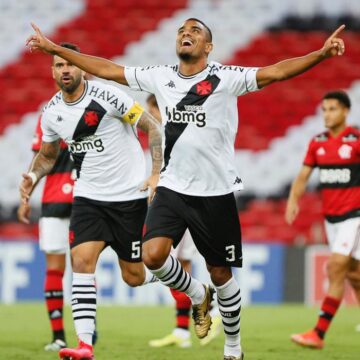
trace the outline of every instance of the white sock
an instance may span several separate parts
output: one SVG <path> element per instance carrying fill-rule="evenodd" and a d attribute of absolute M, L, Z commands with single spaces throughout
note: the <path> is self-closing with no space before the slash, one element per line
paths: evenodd
<path fill-rule="evenodd" d="M 72 292 L 72 310 L 75 327 L 78 338 L 82 341 L 92 346 L 92 337 L 95 329 L 96 307 L 96 299 L 97 299 L 95 283 L 95 274 L 79 273 L 73 273 Z"/>
<path fill-rule="evenodd" d="M 195 279 L 191 277 L 188 273 L 184 271 L 179 261 L 170 254 L 161 268 L 154 270 L 150 270 L 163 284 L 167 286 L 176 290 L 183 292 L 190 297 L 193 305 L 201 304 L 203 302 L 205 295 L 205 289 L 202 283 Z"/>
<path fill-rule="evenodd" d="M 142 285 L 146 285 L 146 284 L 158 282 L 159 280 L 144 264 L 145 275 L 145 279 Z"/>
<path fill-rule="evenodd" d="M 216 287 L 217 292 L 217 296 L 220 314 L 221 314 L 223 323 L 225 336 L 224 355 L 237 357 L 241 355 L 240 322 L 241 300 L 240 288 L 233 276 L 228 282 L 221 286 Z"/>

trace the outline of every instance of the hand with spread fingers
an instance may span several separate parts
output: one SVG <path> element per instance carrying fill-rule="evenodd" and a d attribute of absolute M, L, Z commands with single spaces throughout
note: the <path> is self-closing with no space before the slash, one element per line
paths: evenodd
<path fill-rule="evenodd" d="M 32 23 L 31 24 L 32 28 L 34 29 L 35 33 L 28 38 L 26 42 L 26 46 L 28 46 L 31 52 L 39 51 L 43 51 L 43 52 L 52 54 L 54 53 L 54 49 L 56 46 L 55 44 L 45 37 L 41 31 L 36 24 Z"/>
<path fill-rule="evenodd" d="M 324 56 L 327 57 L 340 56 L 344 54 L 345 50 L 345 46 L 344 41 L 340 38 L 337 36 L 345 29 L 345 25 L 341 25 L 338 29 L 336 29 L 330 37 L 326 40 L 322 49 Z"/>

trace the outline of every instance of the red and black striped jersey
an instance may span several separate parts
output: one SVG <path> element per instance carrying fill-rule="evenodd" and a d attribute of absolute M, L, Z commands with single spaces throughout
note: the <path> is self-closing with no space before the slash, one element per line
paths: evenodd
<path fill-rule="evenodd" d="M 345 220 L 349 218 L 360 216 L 360 130 L 349 126 L 336 137 L 332 137 L 329 132 L 322 133 L 314 137 L 309 144 L 308 150 L 303 163 L 308 166 L 314 167 L 318 167 L 320 172 L 320 186 L 322 194 L 324 215 L 329 222 L 336 222 Z"/>
<path fill-rule="evenodd" d="M 44 188 L 42 196 L 42 217 L 57 217 L 62 218 L 70 216 L 73 197 L 74 173 L 74 165 L 67 148 L 67 146 L 62 140 L 60 144 L 61 149 L 57 160 L 51 172 L 46 176 Z M 41 115 L 39 117 L 32 144 L 32 150 L 35 152 L 39 152 L 41 145 L 42 134 L 41 125 Z"/>

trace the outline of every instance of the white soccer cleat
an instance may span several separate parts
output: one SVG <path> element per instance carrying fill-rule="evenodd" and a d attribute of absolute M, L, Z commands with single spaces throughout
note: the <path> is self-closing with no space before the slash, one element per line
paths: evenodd
<path fill-rule="evenodd" d="M 57 352 L 66 347 L 66 343 L 62 340 L 61 339 L 57 339 L 52 342 L 46 345 L 45 344 L 44 350 L 47 351 Z"/>

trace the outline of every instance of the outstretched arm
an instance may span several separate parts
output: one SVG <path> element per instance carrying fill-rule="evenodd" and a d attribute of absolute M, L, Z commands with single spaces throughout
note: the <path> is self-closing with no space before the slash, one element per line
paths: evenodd
<path fill-rule="evenodd" d="M 33 22 L 32 24 L 35 34 L 32 35 L 27 39 L 26 44 L 30 49 L 30 51 L 35 51 L 39 50 L 49 54 L 56 55 L 68 61 L 74 65 L 88 73 L 104 79 L 112 80 L 124 85 L 128 85 L 127 81 L 124 74 L 124 67 L 104 58 L 97 57 L 79 53 L 75 51 L 60 46 L 54 43 L 45 37 L 37 26 Z"/>
<path fill-rule="evenodd" d="M 288 199 L 287 204 L 285 215 L 285 219 L 288 224 L 292 224 L 296 218 L 299 212 L 299 207 L 298 203 L 301 197 L 305 193 L 306 186 L 313 169 L 311 166 L 303 165 L 298 175 L 292 184 L 290 192 Z"/>
<path fill-rule="evenodd" d="M 294 58 L 282 61 L 278 63 L 259 69 L 257 73 L 257 81 L 259 88 L 266 86 L 274 82 L 279 81 L 286 80 L 298 75 L 308 70 L 327 58 L 335 56 L 340 56 L 344 54 L 345 50 L 344 41 L 340 38 L 338 38 L 339 33 L 345 28 L 345 25 L 341 25 L 325 42 L 323 48 L 317 51 L 315 51 L 302 57 Z"/>
<path fill-rule="evenodd" d="M 149 201 L 151 201 L 154 195 L 155 191 L 159 178 L 160 171 L 162 166 L 163 159 L 162 150 L 162 133 L 161 126 L 157 120 L 149 113 L 145 110 L 137 124 L 137 127 L 143 131 L 148 134 L 149 144 L 152 161 L 152 172 L 150 176 L 146 181 L 142 189 L 144 191 L 150 187 L 149 197 Z"/>
<path fill-rule="evenodd" d="M 29 202 L 30 196 L 39 180 L 44 176 L 48 174 L 52 169 L 55 163 L 59 153 L 59 141 L 49 143 L 43 142 L 40 149 L 39 153 L 34 157 L 33 161 L 28 173 L 22 173 L 23 179 L 20 185 L 20 191 L 21 201 L 25 204 Z"/>

